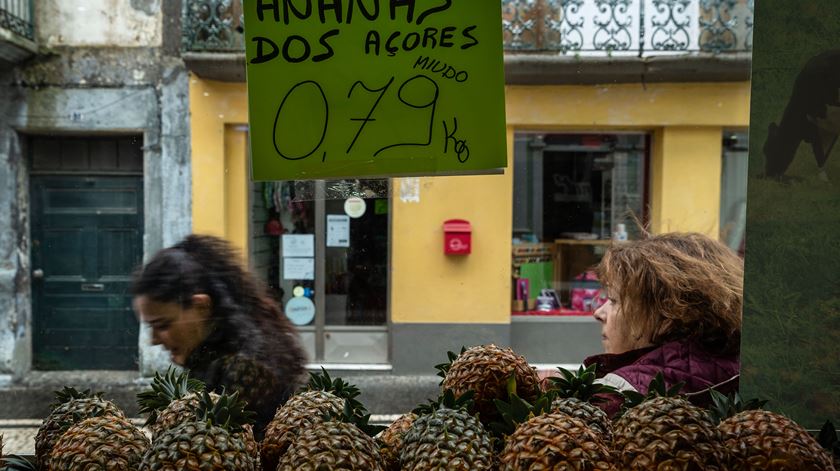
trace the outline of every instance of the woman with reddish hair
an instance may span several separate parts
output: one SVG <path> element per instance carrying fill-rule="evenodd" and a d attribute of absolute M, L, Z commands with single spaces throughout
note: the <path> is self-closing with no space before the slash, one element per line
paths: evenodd
<path fill-rule="evenodd" d="M 632 390 L 645 394 L 653 377 L 662 372 L 668 387 L 681 382 L 686 383 L 682 390 L 694 402 L 704 406 L 709 400 L 708 391 L 712 388 L 724 393 L 736 390 L 738 385 L 743 285 L 743 264 L 741 259 L 725 245 L 706 236 L 694 233 L 670 233 L 649 236 L 641 240 L 615 243 L 606 253 L 597 268 L 598 278 L 606 289 L 607 299 L 595 312 L 595 318 L 602 324 L 602 341 L 605 353 L 587 358 L 584 362 L 587 366 L 596 363 L 600 382 L 613 386 L 622 391 Z M 616 395 L 602 405 L 611 416 L 618 412 L 623 399 Z"/>

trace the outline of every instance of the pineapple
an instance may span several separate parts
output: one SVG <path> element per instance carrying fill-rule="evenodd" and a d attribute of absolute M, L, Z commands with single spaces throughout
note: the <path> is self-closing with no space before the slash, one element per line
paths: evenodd
<path fill-rule="evenodd" d="M 660 469 L 667 470 L 694 470 L 721 471 L 727 469 L 727 453 L 721 441 L 721 435 L 706 411 L 693 405 L 683 398 L 677 396 L 682 383 L 666 390 L 663 376 L 660 372 L 652 382 L 647 397 L 635 392 L 625 392 L 627 409 L 622 417 L 615 423 L 613 447 L 618 466 L 627 471 Z"/>
<path fill-rule="evenodd" d="M 109 416 L 120 419 L 125 419 L 124 413 L 115 405 L 111 402 L 101 398 L 101 393 L 91 394 L 89 389 L 81 392 L 71 387 L 66 387 L 56 393 L 57 402 L 52 405 L 52 411 L 39 428 L 35 438 L 35 453 L 36 463 L 39 469 L 46 470 L 50 469 L 47 464 L 48 459 L 54 445 L 59 438 L 70 426 L 87 418 L 95 416 Z"/>
<path fill-rule="evenodd" d="M 594 364 L 586 368 L 582 367 L 576 373 L 558 367 L 562 377 L 548 377 L 548 391 L 553 392 L 557 395 L 551 403 L 551 412 L 561 412 L 581 420 L 600 436 L 604 443 L 608 444 L 612 443 L 612 423 L 606 413 L 595 404 L 602 399 L 597 395 L 604 394 L 618 394 L 617 390 L 611 386 L 595 383 L 597 366 Z"/>
<path fill-rule="evenodd" d="M 223 392 L 218 400 L 214 400 L 207 391 L 203 391 L 197 406 L 193 408 L 194 417 L 178 426 L 163 432 L 144 456 L 138 471 L 253 471 L 257 468 L 254 459 L 248 452 L 245 443 L 236 433 L 242 431 L 242 425 L 251 421 L 253 413 L 245 410 L 245 403 L 238 398 L 238 392 L 228 395 Z"/>
<path fill-rule="evenodd" d="M 364 409 L 355 408 L 348 400 L 340 413 L 329 413 L 324 416 L 324 420 L 300 432 L 285 454 L 280 459 L 275 471 L 323 471 L 330 470 L 361 471 L 384 471 L 384 464 L 377 445 L 372 436 L 381 431 L 384 427 L 368 425 L 369 414 L 364 414 Z"/>
<path fill-rule="evenodd" d="M 806 430 L 787 417 L 760 409 L 766 401 L 752 400 L 744 404 L 737 394 L 728 398 L 712 390 L 713 406 L 710 414 L 715 418 L 724 418 L 717 427 L 722 433 L 724 445 L 728 449 L 730 457 L 730 470 L 735 471 L 756 471 L 760 470 L 777 471 L 795 470 L 800 471 L 835 471 L 832 458 Z"/>
<path fill-rule="evenodd" d="M 500 470 L 507 471 L 526 469 L 563 469 L 587 471 L 592 470 L 613 470 L 613 459 L 608 448 L 597 434 L 582 421 L 561 412 L 552 412 L 532 417 L 518 426 L 514 432 L 507 437 L 500 459 L 501 463 Z"/>
<path fill-rule="evenodd" d="M 204 383 L 196 379 L 190 379 L 186 372 L 176 375 L 175 371 L 171 366 L 163 376 L 156 372 L 149 389 L 137 394 L 137 401 L 140 413 L 149 415 L 144 425 L 150 430 L 153 440 L 165 430 L 181 422 L 184 418 L 191 417 L 192 412 L 189 406 L 190 402 L 183 400 L 185 397 L 204 390 Z M 194 394 L 192 397 L 197 398 Z"/>
<path fill-rule="evenodd" d="M 550 410 L 556 392 L 541 393 L 532 405 L 517 395 L 515 381 L 511 377 L 507 386 L 509 401 L 495 400 L 502 421 L 491 423 L 491 428 L 502 441 L 498 442 L 503 446 L 499 454 L 500 470 L 507 471 L 539 469 L 578 470 L 584 471 L 597 470 L 613 470 L 613 458 L 602 438 L 581 420 L 564 413 Z"/>
<path fill-rule="evenodd" d="M 400 458 L 401 469 L 405 471 L 422 471 L 443 469 L 453 471 L 478 471 L 495 469 L 491 436 L 484 428 L 478 419 L 463 409 L 441 408 L 429 414 L 421 416 L 415 420 L 411 428 L 405 433 Z"/>
<path fill-rule="evenodd" d="M 149 448 L 150 444 L 148 439 L 141 430 L 124 419 L 111 416 L 99 416 L 86 419 L 73 425 L 58 439 L 53 448 L 48 461 L 48 470 L 78 470 L 129 471 L 137 470 L 143 455 Z"/>
<path fill-rule="evenodd" d="M 500 418 L 493 401 L 507 398 L 506 385 L 509 377 L 514 376 L 521 397 L 532 402 L 540 392 L 540 381 L 535 369 L 531 367 L 523 357 L 515 354 L 510 348 L 501 348 L 491 344 L 462 349 L 460 355 L 449 352 L 450 364 L 436 365 L 443 377 L 442 385 L 444 389 L 451 389 L 457 397 L 470 390 L 475 391 L 474 401 L 481 423 L 488 424 Z"/>
<path fill-rule="evenodd" d="M 389 471 L 399 471 L 399 454 L 402 448 L 405 433 L 409 430 L 418 416 L 415 412 L 410 412 L 401 416 L 389 425 L 388 428 L 381 432 L 376 438 L 380 448 L 380 453 L 384 461 L 385 469 Z"/>
<path fill-rule="evenodd" d="M 310 373 L 310 379 L 306 390 L 293 396 L 282 406 L 277 411 L 273 419 L 266 428 L 265 435 L 260 447 L 260 453 L 263 466 L 266 470 L 275 470 L 281 457 L 302 431 L 324 421 L 324 414 L 339 414 L 348 403 L 354 408 L 362 408 L 360 404 L 355 399 L 359 394 L 358 388 L 345 382 L 339 378 L 333 381 L 327 372 L 322 367 L 322 373 Z"/>
<path fill-rule="evenodd" d="M 164 376 L 156 373 L 149 390 L 137 394 L 140 413 L 149 413 L 148 418 L 144 425 L 149 428 L 153 443 L 165 431 L 173 428 L 190 419 L 195 415 L 193 411 L 198 405 L 200 397 L 199 393 L 205 389 L 203 382 L 189 377 L 186 371 L 176 375 L 174 369 L 170 368 Z M 252 424 L 242 424 L 242 432 L 236 432 L 237 437 L 243 440 L 249 453 L 253 456 L 255 460 L 259 461 L 259 446 L 254 437 Z M 215 401 L 219 400 L 220 395 L 210 392 L 210 397 Z"/>

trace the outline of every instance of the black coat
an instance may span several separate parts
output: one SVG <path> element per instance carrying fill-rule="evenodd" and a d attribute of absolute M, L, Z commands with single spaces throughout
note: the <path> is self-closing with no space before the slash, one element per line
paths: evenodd
<path fill-rule="evenodd" d="M 279 407 L 298 389 L 304 380 L 306 358 L 295 329 L 284 316 L 232 314 L 223 319 L 214 321 L 210 333 L 201 345 L 192 352 L 185 365 L 190 371 L 190 376 L 205 382 L 208 390 L 220 393 L 223 389 L 229 393 L 238 391 L 241 398 L 248 402 L 248 409 L 256 413 L 254 431 L 258 440 L 262 439 L 265 429 Z"/>

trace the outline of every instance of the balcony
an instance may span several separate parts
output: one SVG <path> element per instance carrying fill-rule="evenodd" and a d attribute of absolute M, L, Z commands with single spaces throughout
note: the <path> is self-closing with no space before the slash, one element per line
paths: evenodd
<path fill-rule="evenodd" d="M 34 15 L 34 0 L 0 0 L 0 63 L 14 64 L 18 63 L 34 54 L 37 50 L 33 21 Z"/>
<path fill-rule="evenodd" d="M 702 81 L 745 80 L 749 78 L 754 10 L 754 0 L 500 0 L 502 4 L 501 26 L 503 30 L 507 82 L 524 84 L 625 82 L 648 81 Z M 183 0 L 182 53 L 190 68 L 201 76 L 224 80 L 244 81 L 244 51 L 241 0 Z"/>

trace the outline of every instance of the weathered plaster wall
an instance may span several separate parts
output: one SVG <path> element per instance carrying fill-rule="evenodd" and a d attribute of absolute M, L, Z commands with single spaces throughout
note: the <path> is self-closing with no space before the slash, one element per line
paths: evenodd
<path fill-rule="evenodd" d="M 25 375 L 31 367 L 31 306 L 29 254 L 29 201 L 26 151 L 22 147 L 26 134 L 69 133 L 79 135 L 103 133 L 135 133 L 143 135 L 144 165 L 145 228 L 143 248 L 146 259 L 158 250 L 179 240 L 191 230 L 189 119 L 187 72 L 179 58 L 161 55 L 159 48 L 62 48 L 56 48 L 16 69 L 0 74 L 0 146 L 0 227 L 5 228 L 0 233 L 0 381 Z M 147 330 L 143 327 L 139 341 L 141 372 L 147 375 L 168 365 L 168 356 L 160 348 L 149 346 Z"/>
<path fill-rule="evenodd" d="M 0 103 L 5 112 L 0 115 L 0 229 L 0 304 L 0 385 L 15 376 L 19 376 L 29 369 L 31 364 L 31 339 L 28 330 L 30 316 L 29 268 L 28 223 L 28 200 L 26 193 L 28 178 L 17 134 L 8 126 L 7 117 L 25 112 L 19 91 L 0 89 Z M 1 81 L 5 74 L 0 74 Z"/>
<path fill-rule="evenodd" d="M 36 5 L 36 20 L 39 44 L 48 47 L 65 46 L 156 47 L 161 45 L 162 27 L 161 0 L 37 0 Z"/>

